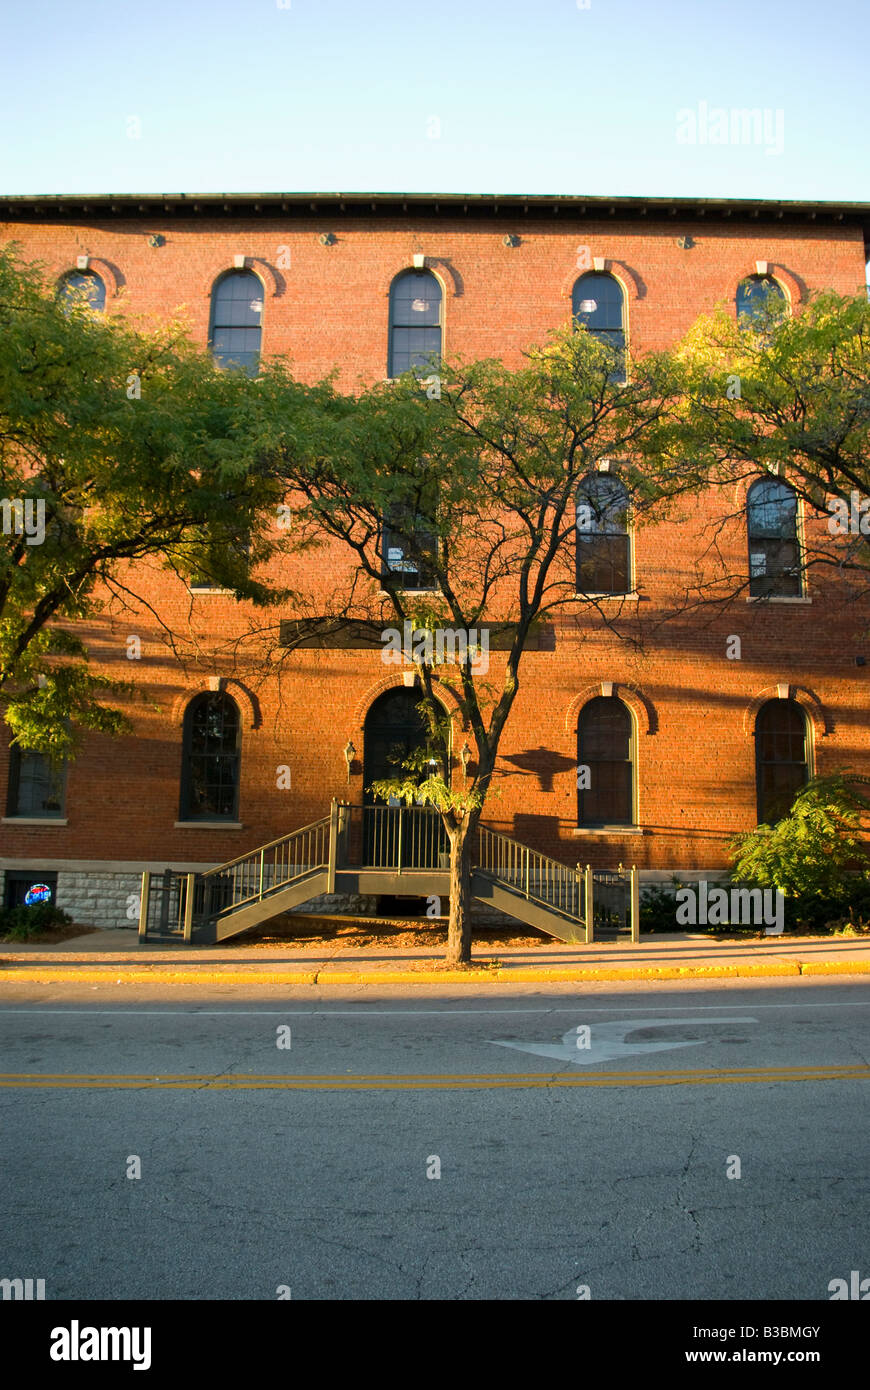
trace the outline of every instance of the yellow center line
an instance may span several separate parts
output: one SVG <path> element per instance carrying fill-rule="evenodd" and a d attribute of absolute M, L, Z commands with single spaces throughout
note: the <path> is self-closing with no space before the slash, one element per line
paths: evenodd
<path fill-rule="evenodd" d="M 828 1066 L 780 1067 L 716 1070 L 621 1071 L 617 1072 L 418 1074 L 294 1074 L 211 1074 L 191 1075 L 36 1073 L 0 1074 L 0 1089 L 98 1089 L 213 1090 L 381 1090 L 600 1087 L 675 1085 L 708 1085 L 870 1079 L 870 1066 L 832 1064 Z"/>

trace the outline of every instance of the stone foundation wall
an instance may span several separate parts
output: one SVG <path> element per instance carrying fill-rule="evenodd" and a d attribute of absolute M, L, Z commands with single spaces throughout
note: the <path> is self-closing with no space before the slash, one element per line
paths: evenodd
<path fill-rule="evenodd" d="M 123 927 L 138 930 L 141 875 L 128 872 L 122 873 L 58 871 L 56 902 L 58 907 L 69 913 L 75 923 L 108 930 Z"/>

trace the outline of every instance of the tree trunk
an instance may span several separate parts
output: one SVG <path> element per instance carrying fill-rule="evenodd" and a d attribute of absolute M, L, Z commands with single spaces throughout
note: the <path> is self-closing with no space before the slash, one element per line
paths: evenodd
<path fill-rule="evenodd" d="M 449 831 L 450 845 L 450 904 L 446 963 L 452 965 L 470 964 L 472 939 L 470 882 L 471 878 L 471 855 L 477 818 L 463 819 L 459 826 Z"/>

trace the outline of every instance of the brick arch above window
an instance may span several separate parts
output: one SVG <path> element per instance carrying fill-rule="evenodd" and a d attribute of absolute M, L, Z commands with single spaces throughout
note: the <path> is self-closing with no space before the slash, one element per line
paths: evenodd
<path fill-rule="evenodd" d="M 583 271 L 576 266 L 562 282 L 560 292 L 561 297 L 571 302 L 575 284 L 585 274 L 603 274 L 611 276 L 621 287 L 625 304 L 632 302 L 642 297 L 642 287 L 639 275 L 625 262 L 605 258 L 603 271 L 595 271 L 592 266 Z"/>
<path fill-rule="evenodd" d="M 239 709 L 243 729 L 257 730 L 263 722 L 257 698 L 240 682 L 234 679 L 221 678 L 219 692 L 224 693 L 234 700 Z M 185 713 L 191 701 L 200 695 L 211 693 L 207 680 L 191 687 L 175 696 L 171 704 L 170 722 L 177 727 L 183 727 Z"/>
<path fill-rule="evenodd" d="M 804 297 L 804 286 L 793 274 L 784 267 L 773 262 L 764 262 L 767 266 L 766 277 L 778 283 L 783 290 L 791 308 L 801 303 Z M 738 276 L 730 290 L 732 300 L 736 295 L 738 285 L 744 281 L 759 278 L 759 273 L 756 267 L 756 262 L 752 262 Z"/>
<path fill-rule="evenodd" d="M 106 287 L 108 297 L 116 298 L 126 283 L 125 278 L 119 268 L 109 261 L 97 256 L 88 256 L 88 269 L 92 271 L 102 279 Z"/>
<path fill-rule="evenodd" d="M 583 707 L 592 700 L 601 697 L 615 697 L 628 707 L 634 717 L 635 723 L 639 733 L 651 735 L 657 731 L 658 724 L 656 712 L 650 701 L 633 686 L 615 682 L 599 681 L 585 687 L 570 702 L 566 710 L 565 723 L 565 733 L 571 735 L 576 734 L 578 720 Z"/>
<path fill-rule="evenodd" d="M 217 260 L 207 273 L 208 278 L 203 289 L 203 297 L 210 300 L 218 283 L 224 276 L 247 273 L 252 274 L 259 280 L 265 294 L 268 293 L 269 297 L 276 297 L 280 287 L 275 273 L 266 261 L 259 258 L 246 256 L 244 267 L 238 267 L 228 262 L 224 256 Z"/>
<path fill-rule="evenodd" d="M 406 273 L 429 273 L 435 278 L 441 288 L 442 299 L 446 299 L 449 291 L 450 297 L 454 297 L 461 292 L 461 282 L 458 274 L 448 262 L 437 257 L 426 256 L 422 267 L 414 267 L 412 256 L 395 262 L 395 266 L 379 281 L 378 292 L 388 299 L 393 285 L 400 276 Z"/>
<path fill-rule="evenodd" d="M 766 687 L 756 695 L 744 710 L 743 723 L 744 735 L 748 738 L 754 737 L 757 717 L 762 706 L 771 700 L 784 697 L 793 701 L 799 705 L 807 717 L 815 739 L 821 739 L 833 732 L 833 721 L 829 712 L 814 691 L 784 681 Z"/>
<path fill-rule="evenodd" d="M 390 690 L 403 688 L 401 680 L 395 674 L 382 678 L 371 685 L 357 703 L 354 712 L 354 722 L 352 733 L 363 735 L 365 722 L 369 710 L 379 696 Z M 436 679 L 432 681 L 433 693 L 453 719 L 460 713 L 460 703 L 455 693 Z M 465 727 L 460 720 L 460 730 L 465 732 Z"/>

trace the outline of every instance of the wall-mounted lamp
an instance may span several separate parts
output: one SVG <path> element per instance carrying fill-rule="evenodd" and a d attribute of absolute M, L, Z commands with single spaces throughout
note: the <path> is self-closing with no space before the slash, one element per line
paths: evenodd
<path fill-rule="evenodd" d="M 463 777 L 467 779 L 467 769 L 472 756 L 472 752 L 466 739 L 459 754 L 459 758 L 463 769 Z"/>
<path fill-rule="evenodd" d="M 150 247 L 155 248 L 162 247 L 165 243 L 165 238 L 162 234 L 156 233 L 148 236 L 147 240 Z"/>
<path fill-rule="evenodd" d="M 349 785 L 351 767 L 356 751 L 354 744 L 349 740 L 345 746 L 343 752 L 347 768 L 347 780 Z"/>
<path fill-rule="evenodd" d="M 319 244 L 326 246 L 331 246 L 338 240 L 335 234 L 331 232 L 325 232 L 319 235 Z"/>
<path fill-rule="evenodd" d="M 518 235 L 514 234 L 506 234 L 503 238 L 503 243 L 506 247 L 515 248 L 520 245 L 520 239 Z"/>

